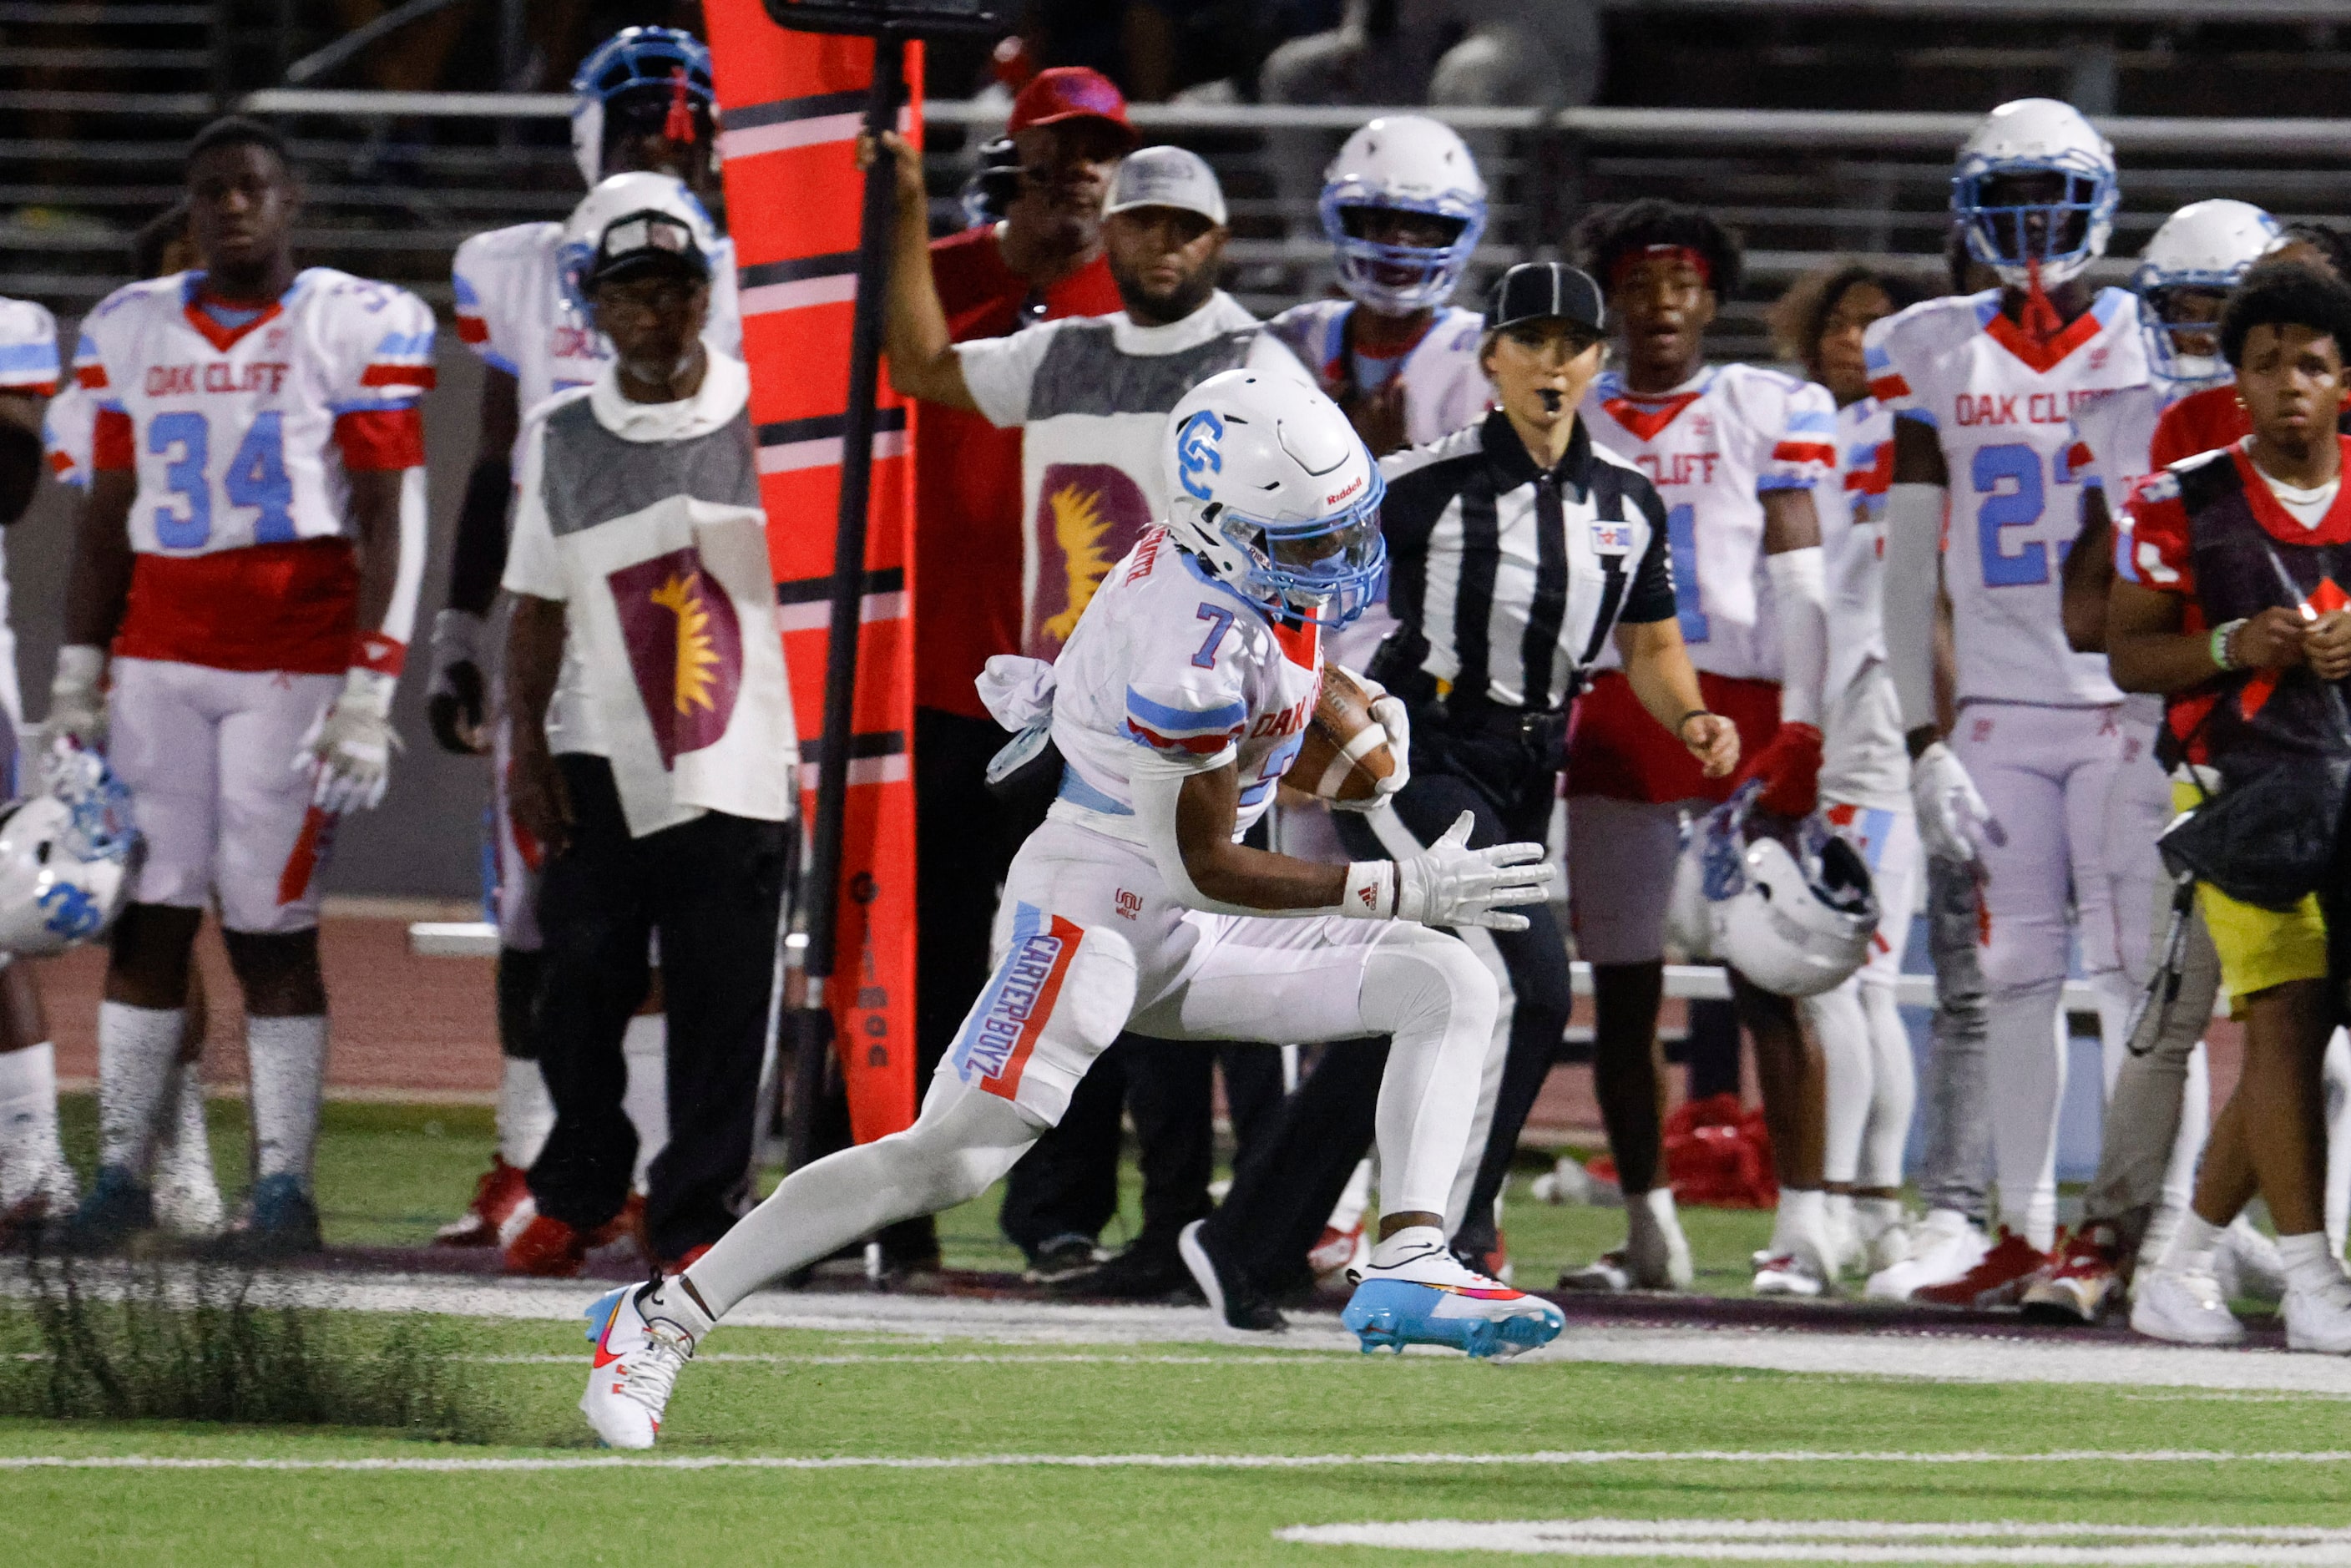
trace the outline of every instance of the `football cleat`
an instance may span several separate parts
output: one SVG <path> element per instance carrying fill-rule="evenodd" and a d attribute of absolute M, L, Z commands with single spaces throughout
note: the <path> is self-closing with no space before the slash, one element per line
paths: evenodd
<path fill-rule="evenodd" d="M 1205 1230 L 1205 1221 L 1193 1221 L 1179 1235 L 1178 1249 L 1182 1260 L 1213 1312 L 1229 1329 L 1254 1333 L 1284 1332 L 1288 1322 L 1275 1305 L 1218 1247 Z"/>
<path fill-rule="evenodd" d="M 494 1154 L 491 1167 L 479 1178 L 473 1199 L 463 1216 L 438 1229 L 431 1244 L 437 1247 L 485 1248 L 502 1244 L 502 1230 L 519 1206 L 530 1203 L 527 1170 L 508 1164 L 500 1155 Z"/>
<path fill-rule="evenodd" d="M 2276 1301 L 2282 1300 L 2286 1289 L 2284 1264 L 2274 1240 L 2253 1227 L 2250 1219 L 2241 1214 L 2222 1231 L 2215 1251 L 2213 1273 L 2225 1297 Z"/>
<path fill-rule="evenodd" d="M 63 1243 L 67 1250 L 86 1253 L 112 1252 L 125 1247 L 136 1233 L 153 1228 L 155 1222 L 152 1193 L 131 1168 L 116 1166 L 101 1166 L 91 1190 L 85 1196 L 66 1226 Z"/>
<path fill-rule="evenodd" d="M 1907 1301 L 1921 1287 L 1943 1284 L 1964 1276 L 1980 1262 L 1991 1246 L 1980 1229 L 1957 1211 L 1937 1209 L 1907 1231 L 1907 1256 L 1873 1274 L 1865 1284 L 1865 1298 L 1881 1301 Z"/>
<path fill-rule="evenodd" d="M 1751 1287 L 1755 1295 L 1817 1298 L 1829 1293 L 1830 1286 L 1818 1260 L 1803 1249 L 1769 1255 L 1757 1264 Z"/>
<path fill-rule="evenodd" d="M 504 1249 L 503 1263 L 506 1272 L 538 1277 L 576 1278 L 585 1268 L 588 1239 L 573 1227 L 547 1214 L 537 1214 Z"/>
<path fill-rule="evenodd" d="M 2141 1268 L 2137 1276 L 2129 1325 L 2137 1333 L 2170 1343 L 2210 1346 L 2232 1345 L 2241 1343 L 2246 1334 L 2211 1276 L 2159 1266 Z"/>
<path fill-rule="evenodd" d="M 590 1379 L 579 1406 L 603 1444 L 616 1448 L 643 1450 L 653 1448 L 679 1369 L 692 1356 L 696 1340 L 710 1327 L 710 1318 L 695 1304 L 682 1279 L 664 1280 L 658 1272 L 649 1283 L 611 1291 L 598 1298 L 586 1312 L 586 1336 L 594 1347 Z"/>
<path fill-rule="evenodd" d="M 2283 1293 L 2282 1313 L 2288 1350 L 2331 1354 L 2351 1354 L 2351 1281 L 2335 1271 L 2320 1289 L 2305 1290 L 2290 1283 Z"/>
<path fill-rule="evenodd" d="M 1022 1277 L 1026 1283 L 1053 1285 L 1107 1261 L 1110 1255 L 1090 1238 L 1071 1234 L 1050 1239 L 1035 1249 Z"/>
<path fill-rule="evenodd" d="M 1369 1246 L 1363 1221 L 1360 1217 L 1351 1228 L 1343 1229 L 1328 1224 L 1308 1254 L 1308 1268 L 1318 1281 L 1337 1276 L 1349 1268 L 1360 1268 L 1369 1258 Z"/>
<path fill-rule="evenodd" d="M 242 1260 L 262 1260 L 319 1252 L 324 1249 L 319 1218 L 315 1202 L 299 1176 L 287 1171 L 260 1177 L 250 1195 L 239 1221 L 220 1239 L 225 1249 Z"/>
<path fill-rule="evenodd" d="M 1364 1352 L 1416 1343 L 1449 1346 L 1478 1359 L 1518 1354 L 1551 1342 L 1564 1327 L 1564 1315 L 1550 1301 L 1518 1291 L 1463 1266 L 1438 1239 L 1405 1251 L 1389 1265 L 1372 1264 L 1352 1273 L 1357 1286 L 1343 1314 L 1343 1324 L 1359 1337 Z"/>
<path fill-rule="evenodd" d="M 2003 1225 L 1999 1241 L 1985 1252 L 1973 1268 L 1954 1281 L 1919 1287 L 1909 1299 L 1932 1304 L 1980 1309 L 2017 1305 L 2028 1285 L 2050 1265 L 2050 1256 L 2032 1247 L 2024 1239 Z"/>
<path fill-rule="evenodd" d="M 1597 1293 L 1623 1293 L 1637 1288 L 1625 1250 L 1616 1249 L 1603 1254 L 1592 1262 L 1582 1267 L 1562 1270 L 1556 1285 L 1559 1290 Z"/>
<path fill-rule="evenodd" d="M 2120 1297 L 2121 1282 L 2117 1269 L 2117 1242 L 2112 1228 L 2101 1223 L 2085 1228 L 2063 1242 L 2047 1268 L 2028 1284 L 2021 1298 L 2023 1315 L 2032 1320 L 2066 1324 L 2093 1324 Z"/>

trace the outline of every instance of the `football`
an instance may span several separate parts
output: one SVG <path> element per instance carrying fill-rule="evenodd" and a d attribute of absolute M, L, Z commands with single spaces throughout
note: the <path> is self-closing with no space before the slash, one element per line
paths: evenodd
<path fill-rule="evenodd" d="M 1370 712 L 1371 696 L 1340 667 L 1326 666 L 1315 706 L 1297 758 L 1282 781 L 1292 789 L 1327 800 L 1354 802 L 1371 799 L 1376 792 L 1377 783 L 1393 774 L 1397 765 L 1390 751 L 1385 732 Z"/>

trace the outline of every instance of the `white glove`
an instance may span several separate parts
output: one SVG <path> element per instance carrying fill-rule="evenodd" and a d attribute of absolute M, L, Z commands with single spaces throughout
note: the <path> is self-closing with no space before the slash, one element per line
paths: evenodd
<path fill-rule="evenodd" d="M 293 771 L 314 770 L 313 806 L 336 815 L 378 806 L 387 788 L 390 753 L 400 745 L 390 722 L 390 706 L 396 677 L 357 666 L 347 672 L 345 688 L 306 733 L 292 764 Z"/>
<path fill-rule="evenodd" d="M 1360 800 L 1328 800 L 1327 804 L 1333 810 L 1366 814 L 1381 810 L 1410 780 L 1410 722 L 1405 703 L 1365 680 L 1362 685 L 1377 694 L 1368 706 L 1371 714 L 1386 734 L 1388 750 L 1395 766 L 1390 774 L 1375 782 L 1375 794 Z"/>
<path fill-rule="evenodd" d="M 88 645 L 68 645 L 59 648 L 51 688 L 49 712 L 38 733 L 37 745 L 44 756 L 52 753 L 61 741 L 79 749 L 102 750 L 107 728 L 107 701 L 104 687 L 109 658 L 105 649 Z"/>
<path fill-rule="evenodd" d="M 1913 762 L 1911 790 L 1921 839 L 1930 855 L 1966 865 L 1980 865 L 1985 846 L 2003 846 L 2008 840 L 2004 829 L 1991 812 L 1962 764 L 1944 743 L 1938 741 L 1928 747 Z"/>
<path fill-rule="evenodd" d="M 1393 917 L 1437 926 L 1475 925 L 1506 932 L 1527 929 L 1527 917 L 1508 912 L 1508 906 L 1542 903 L 1550 897 L 1559 879 L 1559 867 L 1546 862 L 1544 844 L 1517 841 L 1474 851 L 1465 847 L 1475 820 L 1466 810 L 1445 834 L 1424 852 L 1394 862 Z"/>

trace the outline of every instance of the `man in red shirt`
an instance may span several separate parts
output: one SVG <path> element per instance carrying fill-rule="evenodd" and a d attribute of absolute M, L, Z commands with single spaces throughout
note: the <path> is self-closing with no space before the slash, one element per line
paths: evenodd
<path fill-rule="evenodd" d="M 916 700 L 914 749 L 918 857 L 918 1082 L 926 1081 L 988 976 L 988 937 L 998 885 L 1017 847 L 1036 825 L 999 805 L 985 786 L 987 762 L 1009 739 L 979 702 L 974 683 L 990 655 L 1019 653 L 1022 602 L 1022 432 L 997 428 L 977 413 L 925 402 L 915 407 L 917 517 L 914 559 Z M 1123 308 L 1102 251 L 1102 208 L 1118 162 L 1135 141 L 1120 89 L 1095 70 L 1059 67 L 1040 73 L 1017 97 L 1006 131 L 1018 160 L 1016 184 L 1000 219 L 933 243 L 933 273 L 955 341 L 1005 336 L 1040 319 L 1113 313 Z M 894 1226 L 881 1238 L 892 1269 L 936 1266 L 936 1235 L 928 1217 Z"/>

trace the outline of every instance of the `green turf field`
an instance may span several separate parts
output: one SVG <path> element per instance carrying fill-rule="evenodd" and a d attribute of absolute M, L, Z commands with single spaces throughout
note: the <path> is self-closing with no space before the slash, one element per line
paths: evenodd
<path fill-rule="evenodd" d="M 447 1462 L 450 1469 L 0 1469 L 0 1561 L 15 1563 L 1314 1563 L 1496 1560 L 1283 1542 L 1277 1530 L 1372 1521 L 1578 1520 L 2049 1522 L 2078 1527 L 2351 1525 L 2351 1463 L 2263 1458 L 2128 1459 L 2161 1449 L 2252 1455 L 2339 1448 L 2345 1406 L 2332 1399 L 1974 1385 L 1544 1363 L 1487 1367 L 1444 1357 L 1250 1353 L 1196 1345 L 1025 1346 L 722 1329 L 679 1384 L 658 1461 L 1126 1456 L 1129 1462 L 915 1468 L 487 1469 L 484 1462 L 591 1460 L 575 1415 L 580 1340 L 560 1324 L 460 1325 L 468 1355 L 562 1359 L 466 1364 L 500 1437 L 483 1446 L 429 1444 L 343 1432 L 0 1422 L 0 1458 Z M 2315 1555 L 2142 1555 L 2144 1538 L 2092 1532 L 2093 1562 L 2351 1562 L 2351 1537 Z M 2043 1562 L 2026 1541 L 1967 1557 L 1937 1542 L 1900 1557 L 1781 1555 L 1773 1561 Z M 2101 1458 L 2024 1463 L 1985 1456 L 2058 1448 L 2105 1451 Z M 1702 1562 L 1631 1545 L 1617 1563 Z M 1656 1460 L 1587 1457 L 1625 1450 L 1721 1456 Z M 1224 1457 L 1226 1466 L 1132 1463 L 1152 1457 Z M 1789 1449 L 1871 1456 L 1741 1460 Z M 1549 1452 L 1541 1462 L 1471 1463 L 1468 1459 Z M 1292 1469 L 1231 1462 L 1317 1456 Z M 1970 1455 L 1962 1463 L 1922 1464 L 1904 1455 Z"/>

